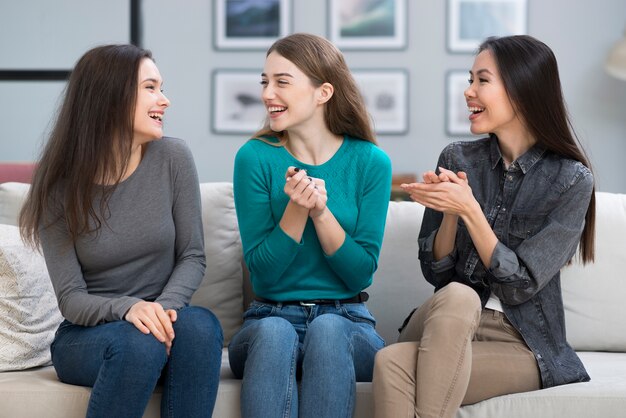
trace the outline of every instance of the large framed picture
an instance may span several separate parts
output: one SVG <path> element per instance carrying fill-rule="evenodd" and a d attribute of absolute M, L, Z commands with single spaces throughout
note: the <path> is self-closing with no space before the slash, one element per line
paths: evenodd
<path fill-rule="evenodd" d="M 373 120 L 375 130 L 377 134 L 403 134 L 408 132 L 408 74 L 405 70 L 399 69 L 371 70 L 354 70 L 353 75 L 364 98 L 368 110 Z"/>
<path fill-rule="evenodd" d="M 291 23 L 291 0 L 214 0 L 214 45 L 216 49 L 252 50 L 256 49 L 265 50 L 276 40 L 289 34 Z"/>
<path fill-rule="evenodd" d="M 406 47 L 407 31 L 407 0 L 328 0 L 329 20 L 329 39 L 341 49 L 401 49 Z"/>
<path fill-rule="evenodd" d="M 445 106 L 446 134 L 453 136 L 460 136 L 471 137 L 469 114 L 464 94 L 465 89 L 468 87 L 469 72 L 462 70 L 449 70 L 446 75 L 446 95 Z"/>
<path fill-rule="evenodd" d="M 265 121 L 266 113 L 261 97 L 261 70 L 233 69 L 216 69 L 212 74 L 212 87 L 211 91 L 212 101 L 211 128 L 213 132 L 220 134 L 242 134 L 250 136 L 260 129 Z"/>
<path fill-rule="evenodd" d="M 527 0 L 447 0 L 447 45 L 449 51 L 463 53 L 474 52 L 482 41 L 489 36 L 505 36 L 523 34 L 527 34 Z"/>

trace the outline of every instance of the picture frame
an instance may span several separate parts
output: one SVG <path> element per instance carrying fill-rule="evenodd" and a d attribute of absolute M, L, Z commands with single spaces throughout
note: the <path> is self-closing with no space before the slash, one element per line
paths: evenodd
<path fill-rule="evenodd" d="M 366 49 L 370 50 L 383 49 L 404 49 L 407 45 L 407 0 L 328 0 L 328 15 L 329 28 L 328 39 L 341 49 Z"/>
<path fill-rule="evenodd" d="M 214 0 L 214 48 L 220 50 L 267 50 L 274 41 L 289 34 L 291 26 L 291 0 Z"/>
<path fill-rule="evenodd" d="M 447 49 L 453 53 L 473 53 L 484 39 L 490 36 L 505 36 L 523 34 L 527 33 L 528 0 L 447 0 Z"/>
<path fill-rule="evenodd" d="M 471 124 L 469 120 L 469 113 L 464 95 L 464 91 L 468 86 L 469 72 L 465 70 L 449 70 L 446 75 L 445 96 L 446 94 L 445 107 L 445 115 L 446 135 L 455 136 L 472 137 L 470 129 Z"/>
<path fill-rule="evenodd" d="M 218 134 L 242 134 L 251 136 L 262 127 L 266 116 L 266 110 L 261 97 L 261 70 L 245 69 L 217 69 L 212 72 L 211 93 L 212 98 L 211 113 L 211 130 Z"/>
<path fill-rule="evenodd" d="M 369 113 L 373 121 L 375 131 L 377 135 L 399 135 L 408 133 L 409 97 L 409 87 L 408 72 L 403 69 L 354 69 L 352 73 L 365 101 Z"/>

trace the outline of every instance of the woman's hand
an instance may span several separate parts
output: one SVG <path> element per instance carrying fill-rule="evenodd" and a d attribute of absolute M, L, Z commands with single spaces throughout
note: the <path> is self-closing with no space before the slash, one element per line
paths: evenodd
<path fill-rule="evenodd" d="M 309 210 L 313 209 L 320 212 L 326 207 L 326 188 L 323 180 L 308 176 L 305 170 L 289 167 L 285 175 L 285 185 L 284 189 L 285 193 L 293 203 L 301 207 Z M 324 197 L 322 203 L 320 200 L 321 190 L 323 190 Z"/>
<path fill-rule="evenodd" d="M 144 334 L 148 334 L 152 333 L 156 339 L 165 344 L 167 355 L 169 356 L 172 344 L 175 336 L 172 324 L 176 321 L 177 317 L 176 311 L 171 309 L 165 311 L 159 303 L 154 302 L 141 301 L 131 306 L 125 316 L 125 320 L 131 323 Z"/>
<path fill-rule="evenodd" d="M 317 197 L 317 199 L 314 208 L 310 209 L 309 216 L 312 218 L 316 218 L 323 214 L 326 209 L 328 197 L 324 179 L 312 178 L 315 185 L 314 187 L 315 189 L 314 193 Z"/>
<path fill-rule="evenodd" d="M 439 167 L 440 173 L 439 175 L 431 171 L 424 173 L 424 182 L 420 183 L 402 184 L 401 187 L 410 195 L 411 199 L 429 208 L 451 215 L 461 216 L 468 213 L 477 203 L 468 182 L 466 173 L 462 172 L 455 173 L 449 170 Z"/>

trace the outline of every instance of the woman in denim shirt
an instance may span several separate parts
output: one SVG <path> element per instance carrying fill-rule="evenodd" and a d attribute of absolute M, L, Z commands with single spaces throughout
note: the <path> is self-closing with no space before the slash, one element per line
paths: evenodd
<path fill-rule="evenodd" d="M 571 130 L 561 91 L 556 60 L 550 48 L 528 35 L 487 39 L 478 49 L 465 94 L 473 134 L 489 133 L 489 137 L 469 142 L 457 142 L 445 147 L 439 158 L 437 171 L 425 173 L 423 182 L 403 186 L 413 199 L 426 207 L 419 238 L 419 256 L 424 276 L 435 288 L 435 294 L 408 318 L 398 342 L 377 354 L 374 376 L 376 417 L 453 417 L 460 406 L 496 396 L 590 380 L 583 365 L 566 340 L 559 271 L 574 257 L 577 245 L 583 262 L 592 262 L 594 255 L 594 183 L 589 163 Z"/>

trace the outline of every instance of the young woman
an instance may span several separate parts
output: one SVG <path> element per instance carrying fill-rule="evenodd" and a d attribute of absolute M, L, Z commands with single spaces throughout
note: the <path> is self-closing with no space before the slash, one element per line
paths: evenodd
<path fill-rule="evenodd" d="M 159 378 L 163 384 L 161 415 L 169 417 L 210 417 L 216 398 L 221 360 L 222 332 L 217 318 L 207 309 L 187 306 L 203 277 L 205 264 L 198 179 L 191 153 L 182 140 L 163 137 L 163 118 L 170 101 L 163 95 L 161 76 L 149 52 L 131 45 L 111 45 L 93 48 L 80 59 L 72 72 L 58 118 L 38 166 L 20 221 L 24 238 L 34 245 L 41 244 L 61 312 L 65 318 L 58 330 L 51 348 L 53 363 L 61 382 L 92 387 L 87 417 L 141 417 Z"/>
<path fill-rule="evenodd" d="M 529 36 L 488 38 L 480 47 L 470 73 L 470 85 L 465 91 L 472 134 L 489 133 L 488 137 L 470 142 L 457 142 L 446 147 L 439 158 L 437 171 L 424 173 L 424 182 L 404 186 L 413 199 L 426 207 L 419 239 L 421 267 L 427 280 L 435 286 L 435 294 L 413 313 L 400 336 L 399 342 L 378 353 L 374 377 L 376 417 L 453 417 L 460 406 L 495 396 L 590 380 L 583 365 L 566 341 L 559 272 L 572 258 L 579 243 L 583 262 L 592 262 L 594 255 L 594 183 L 589 163 L 571 131 L 562 95 L 555 56 L 545 44 Z"/>
<path fill-rule="evenodd" d="M 241 148 L 236 156 L 234 176 L 235 201 L 245 257 L 257 298 L 246 311 L 242 328 L 233 338 L 229 347 L 231 368 L 237 377 L 242 378 L 241 407 L 243 417 L 351 417 L 354 405 L 356 381 L 370 381 L 375 353 L 385 344 L 374 329 L 375 321 L 363 303 L 368 297 L 363 291 L 371 284 L 382 242 L 391 184 L 390 159 L 377 147 L 363 101 L 341 53 L 327 40 L 310 34 L 295 34 L 279 40 L 270 47 L 261 76 L 262 98 L 268 113 L 266 126 Z M 301 376 L 300 394 L 296 381 Z"/>

